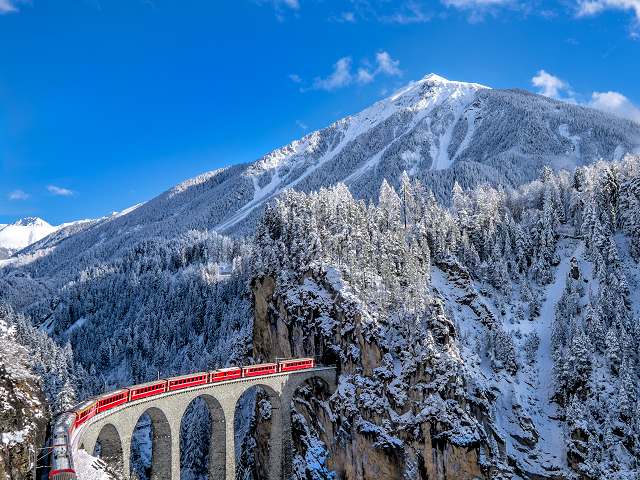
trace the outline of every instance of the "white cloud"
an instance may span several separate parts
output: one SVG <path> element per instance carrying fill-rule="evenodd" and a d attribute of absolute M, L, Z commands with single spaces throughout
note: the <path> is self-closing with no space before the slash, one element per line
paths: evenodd
<path fill-rule="evenodd" d="M 512 3 L 512 0 L 442 0 L 446 6 L 453 6 L 457 8 L 468 9 L 473 9 L 492 6 L 497 6 Z"/>
<path fill-rule="evenodd" d="M 469 22 L 474 23 L 484 21 L 484 15 L 488 13 L 494 13 L 498 7 L 506 7 L 511 6 L 512 8 L 517 5 L 517 0 L 440 0 L 446 7 L 452 7 L 469 12 Z"/>
<path fill-rule="evenodd" d="M 0 0 L 0 15 L 5 14 L 18 12 L 19 10 L 16 5 L 16 4 L 20 3 L 24 3 L 28 0 Z"/>
<path fill-rule="evenodd" d="M 12 200 L 16 200 L 16 199 L 20 200 L 24 200 L 30 197 L 30 194 L 28 194 L 20 190 L 15 190 L 8 194 L 9 199 Z"/>
<path fill-rule="evenodd" d="M 351 71 L 352 58 L 350 56 L 339 59 L 333 66 L 334 70 L 332 74 L 325 78 L 316 78 L 310 90 L 316 90 L 320 89 L 328 91 L 332 91 L 349 85 L 354 81 Z"/>
<path fill-rule="evenodd" d="M 357 81 L 361 84 L 365 84 L 374 81 L 374 74 L 370 73 L 367 69 L 363 68 L 359 68 L 358 71 Z"/>
<path fill-rule="evenodd" d="M 290 75 L 287 77 L 289 78 L 293 81 L 297 83 L 301 83 L 302 81 L 302 80 L 298 75 L 294 74 Z"/>
<path fill-rule="evenodd" d="M 634 10 L 636 17 L 640 22 L 640 0 L 578 0 L 578 16 L 594 16 L 607 9 L 620 10 Z"/>
<path fill-rule="evenodd" d="M 426 3 L 412 0 L 403 3 L 390 14 L 377 15 L 378 20 L 383 23 L 397 23 L 403 25 L 428 22 L 432 19 L 433 14 L 425 12 L 424 10 Z"/>
<path fill-rule="evenodd" d="M 328 19 L 328 21 L 332 22 L 343 23 L 347 22 L 350 23 L 357 23 L 354 12 L 342 12 L 340 16 L 331 15 L 333 16 Z"/>
<path fill-rule="evenodd" d="M 399 68 L 399 61 L 393 61 L 387 52 L 376 53 L 376 60 L 378 64 L 378 68 L 375 73 L 384 73 L 390 76 L 397 76 L 402 77 L 402 72 Z"/>
<path fill-rule="evenodd" d="M 380 73 L 390 76 L 402 76 L 402 72 L 399 67 L 400 62 L 392 59 L 387 52 L 376 53 L 376 61 L 377 65 L 374 71 L 372 65 L 364 59 L 362 62 L 366 67 L 360 67 L 354 75 L 351 70 L 353 60 L 351 56 L 342 58 L 333 66 L 334 72 L 326 78 L 316 78 L 312 86 L 307 89 L 301 89 L 302 93 L 309 90 L 322 90 L 331 91 L 348 86 L 356 82 L 362 85 L 373 82 Z M 295 81 L 294 76 L 289 76 Z"/>
<path fill-rule="evenodd" d="M 540 88 L 539 93 L 542 95 L 557 99 L 575 103 L 574 97 L 574 93 L 568 83 L 555 76 L 551 75 L 544 70 L 537 71 L 537 76 L 533 77 L 531 81 L 533 85 Z M 566 91 L 569 96 L 568 98 L 562 98 L 560 94 L 561 90 Z"/>
<path fill-rule="evenodd" d="M 626 97 L 620 93 L 610 91 L 605 93 L 594 92 L 588 106 L 611 113 L 626 118 L 639 122 L 640 122 L 640 109 L 636 106 Z"/>
<path fill-rule="evenodd" d="M 46 188 L 54 195 L 58 195 L 69 196 L 75 195 L 78 193 L 77 192 L 63 188 L 62 188 L 55 186 L 51 185 Z"/>
<path fill-rule="evenodd" d="M 593 108 L 614 114 L 618 116 L 640 122 L 640 108 L 632 103 L 627 97 L 618 92 L 608 91 L 610 92 L 596 92 L 592 93 L 591 100 L 585 103 L 581 101 L 580 104 L 588 107 Z M 572 91 L 571 86 L 565 81 L 548 73 L 541 69 L 532 80 L 533 85 L 540 88 L 540 94 L 553 98 L 573 103 L 578 103 L 574 98 L 576 94 Z M 569 96 L 568 98 L 562 98 L 560 91 L 566 92 Z"/>
<path fill-rule="evenodd" d="M 303 130 L 307 130 L 308 128 L 308 126 L 299 120 L 296 120 L 296 124 L 302 128 Z"/>
<path fill-rule="evenodd" d="M 284 11 L 283 7 L 287 7 L 293 10 L 300 10 L 300 5 L 298 0 L 253 0 L 258 4 L 262 4 L 267 3 L 273 5 L 275 12 L 276 17 L 278 21 L 283 22 L 285 19 L 283 15 Z"/>

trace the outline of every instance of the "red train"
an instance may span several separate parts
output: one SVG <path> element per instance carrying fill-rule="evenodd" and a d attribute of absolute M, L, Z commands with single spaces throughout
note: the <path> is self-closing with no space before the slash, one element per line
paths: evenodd
<path fill-rule="evenodd" d="M 303 369 L 315 368 L 314 358 L 300 358 L 273 363 L 227 368 L 206 372 L 202 372 L 149 382 L 124 388 L 97 396 L 81 403 L 59 417 L 54 427 L 54 440 L 55 448 L 52 448 L 52 468 L 49 478 L 53 480 L 76 480 L 75 473 L 69 447 L 69 439 L 74 429 L 96 414 L 107 410 L 122 404 L 165 392 L 183 389 L 206 384 L 253 376 L 266 375 Z"/>

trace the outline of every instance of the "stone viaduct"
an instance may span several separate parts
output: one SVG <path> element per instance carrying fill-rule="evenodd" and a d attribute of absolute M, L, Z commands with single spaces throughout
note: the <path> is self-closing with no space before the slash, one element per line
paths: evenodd
<path fill-rule="evenodd" d="M 84 424 L 73 434 L 71 442 L 72 452 L 82 447 L 91 455 L 99 438 L 101 447 L 101 458 L 113 465 L 121 465 L 125 478 L 129 476 L 131 439 L 136 425 L 142 414 L 147 413 L 151 420 L 153 429 L 151 471 L 151 480 L 180 480 L 180 430 L 182 418 L 189 404 L 199 396 L 209 405 L 211 417 L 211 429 L 208 480 L 235 480 L 235 454 L 234 419 L 237 403 L 244 392 L 253 387 L 261 387 L 266 391 L 272 405 L 269 447 L 269 480 L 287 480 L 291 478 L 293 443 L 291 433 L 291 403 L 296 388 L 309 379 L 317 378 L 324 381 L 332 393 L 336 387 L 336 370 L 332 367 L 321 367 L 308 370 L 300 370 L 254 377 L 250 377 L 203 385 L 165 393 L 127 403 L 96 415 Z"/>

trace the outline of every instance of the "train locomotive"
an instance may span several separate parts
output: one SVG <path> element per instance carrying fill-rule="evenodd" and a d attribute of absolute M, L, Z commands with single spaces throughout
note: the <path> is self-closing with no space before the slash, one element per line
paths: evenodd
<path fill-rule="evenodd" d="M 241 367 L 234 367 L 167 378 L 119 389 L 84 401 L 71 410 L 65 412 L 59 416 L 53 428 L 52 446 L 50 448 L 50 480 L 77 480 L 70 446 L 72 433 L 83 423 L 95 415 L 128 402 L 167 392 L 241 378 L 287 372 L 315 367 L 315 362 L 313 358 L 299 358 L 279 361 L 275 363 L 252 365 Z"/>

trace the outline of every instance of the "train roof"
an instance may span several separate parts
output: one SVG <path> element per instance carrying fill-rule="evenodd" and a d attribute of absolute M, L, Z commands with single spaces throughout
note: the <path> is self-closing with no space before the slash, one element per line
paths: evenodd
<path fill-rule="evenodd" d="M 277 366 L 277 364 L 275 363 L 262 363 L 260 364 L 248 365 L 242 368 L 264 367 L 275 366 Z"/>
<path fill-rule="evenodd" d="M 189 374 L 168 378 L 169 381 L 173 381 L 183 379 L 189 378 L 202 375 L 208 375 L 208 372 L 205 371 Z"/>
<path fill-rule="evenodd" d="M 315 360 L 311 357 L 306 357 L 302 358 L 291 358 L 283 360 L 282 360 L 278 363 L 284 363 L 301 361 Z"/>
<path fill-rule="evenodd" d="M 80 403 L 73 407 L 69 411 L 76 413 L 79 413 L 86 409 L 90 407 L 97 402 L 96 398 L 91 398 Z"/>
<path fill-rule="evenodd" d="M 210 370 L 210 373 L 222 372 L 233 371 L 241 369 L 243 367 L 237 366 L 235 367 L 231 367 L 223 368 L 215 370 Z"/>
<path fill-rule="evenodd" d="M 76 414 L 71 412 L 63 412 L 58 418 L 53 428 L 54 436 L 58 432 L 68 430 L 73 423 L 75 422 L 75 418 Z"/>
<path fill-rule="evenodd" d="M 128 393 L 129 389 L 130 388 L 122 388 L 117 390 L 109 392 L 96 396 L 95 399 L 99 401 L 122 393 Z"/>
<path fill-rule="evenodd" d="M 163 379 L 157 380 L 152 381 L 134 385 L 127 387 L 128 389 L 133 390 L 137 390 L 137 389 L 155 385 L 163 383 L 167 381 L 169 379 L 164 378 Z"/>

